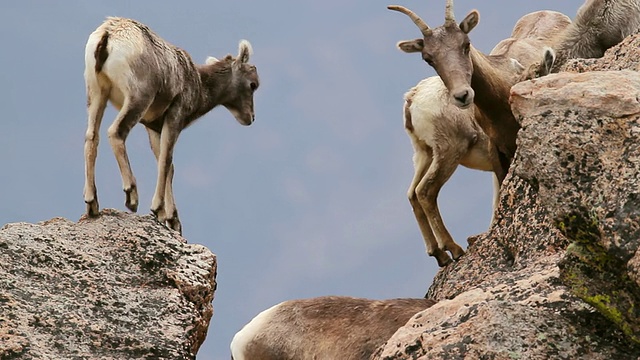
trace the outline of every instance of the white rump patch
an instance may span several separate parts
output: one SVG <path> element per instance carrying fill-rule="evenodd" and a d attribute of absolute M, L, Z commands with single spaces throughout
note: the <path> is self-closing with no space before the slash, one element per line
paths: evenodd
<path fill-rule="evenodd" d="M 283 303 L 280 303 L 260 313 L 255 317 L 239 331 L 234 336 L 231 342 L 230 347 L 233 360 L 246 360 L 245 353 L 247 346 L 258 334 L 263 333 L 264 336 L 265 329 L 272 319 L 272 312 Z"/>
<path fill-rule="evenodd" d="M 211 65 L 220 61 L 217 58 L 210 56 L 206 58 L 205 64 L 207 65 Z"/>

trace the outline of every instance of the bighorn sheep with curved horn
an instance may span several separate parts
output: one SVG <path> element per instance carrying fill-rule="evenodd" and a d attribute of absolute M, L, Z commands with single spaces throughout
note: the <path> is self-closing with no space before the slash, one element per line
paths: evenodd
<path fill-rule="evenodd" d="M 516 149 L 516 138 L 519 126 L 511 111 L 509 103 L 509 90 L 520 78 L 512 75 L 510 59 L 516 59 L 525 69 L 541 58 L 544 51 L 552 44 L 551 38 L 570 23 L 570 19 L 564 15 L 556 12 L 542 11 L 530 14 L 520 19 L 512 35 L 513 40 L 503 44 L 504 54 L 486 55 L 472 47 L 467 34 L 479 23 L 479 13 L 475 10 L 471 11 L 460 24 L 456 23 L 453 10 L 453 0 L 446 0 L 445 25 L 432 29 L 414 12 L 402 6 L 390 5 L 388 9 L 397 11 L 409 16 L 422 33 L 424 38 L 398 42 L 399 49 L 407 53 L 420 52 L 424 60 L 435 69 L 449 91 L 452 102 L 460 108 L 466 108 L 475 103 L 475 119 L 488 136 L 496 150 L 497 158 L 492 160 L 494 169 L 501 183 L 506 175 Z"/>
<path fill-rule="evenodd" d="M 285 359 L 308 360 L 366 360 L 415 314 L 432 306 L 435 302 L 429 299 L 405 299 L 373 300 L 349 297 L 328 296 L 314 298 L 285 301 L 262 312 L 255 317 L 234 336 L 230 346 L 233 360 L 280 360 Z"/>
<path fill-rule="evenodd" d="M 158 172 L 157 184 L 150 209 L 161 222 L 180 232 L 181 225 L 173 196 L 172 183 L 174 168 L 172 161 L 174 146 L 181 131 L 219 104 L 225 106 L 242 125 L 250 125 L 254 120 L 254 106 L 253 95 L 259 84 L 256 67 L 248 63 L 252 48 L 247 40 L 240 41 L 237 59 L 229 55 L 221 60 L 209 57 L 204 65 L 195 65 L 188 53 L 166 42 L 144 25 L 134 20 L 110 17 L 91 34 L 86 45 L 85 58 L 85 77 L 88 101 L 88 126 L 85 139 L 85 177 L 84 198 L 89 216 L 98 216 L 99 210 L 95 178 L 95 165 L 99 136 L 98 132 L 107 102 L 111 103 L 120 111 L 108 131 L 109 140 L 118 163 L 126 196 L 125 205 L 133 212 L 137 211 L 138 203 L 137 185 L 131 169 L 125 145 L 125 141 L 131 129 L 140 121 L 146 127 L 153 152 L 157 160 Z"/>
<path fill-rule="evenodd" d="M 459 165 L 478 170 L 494 171 L 494 183 L 493 216 L 497 207 L 499 196 L 500 174 L 493 165 L 498 156 L 488 137 L 475 121 L 475 106 L 461 109 L 449 101 L 449 92 L 440 78 L 436 76 L 423 80 L 417 85 L 405 94 L 404 115 L 405 128 L 411 140 L 414 150 L 414 163 L 415 173 L 407 194 L 426 246 L 427 254 L 436 258 L 440 267 L 452 262 L 449 251 L 455 260 L 465 253 L 462 248 L 455 242 L 445 226 L 438 208 L 437 199 L 440 190 Z M 531 26 L 534 18 L 538 20 L 549 15 L 544 12 L 524 17 L 516 24 L 512 37 L 502 41 L 492 50 L 492 54 L 507 54 L 531 51 L 532 45 L 524 41 L 519 41 L 518 37 L 538 31 L 538 27 Z M 504 57 L 505 67 L 502 76 L 512 82 L 523 74 L 524 67 L 514 59 Z M 553 51 L 547 51 L 539 72 L 548 72 L 554 60 Z M 520 57 L 532 62 L 537 59 L 527 54 Z"/>

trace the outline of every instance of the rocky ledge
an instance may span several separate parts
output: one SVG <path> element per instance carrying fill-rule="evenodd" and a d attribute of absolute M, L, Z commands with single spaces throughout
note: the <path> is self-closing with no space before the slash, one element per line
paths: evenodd
<path fill-rule="evenodd" d="M 61 359 L 65 358 L 122 359 L 150 358 L 193 359 L 206 336 L 208 325 L 213 313 L 212 302 L 215 289 L 216 257 L 206 247 L 189 244 L 175 232 L 168 230 L 151 216 L 142 216 L 104 209 L 100 217 L 93 219 L 83 218 L 77 223 L 61 218 L 56 218 L 37 224 L 17 223 L 5 225 L 0 232 L 0 359 Z"/>

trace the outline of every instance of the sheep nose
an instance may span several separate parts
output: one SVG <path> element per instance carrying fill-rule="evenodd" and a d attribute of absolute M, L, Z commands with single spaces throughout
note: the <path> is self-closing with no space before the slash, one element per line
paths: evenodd
<path fill-rule="evenodd" d="M 463 104 L 466 104 L 468 100 L 469 96 L 469 92 L 468 90 L 464 90 L 464 91 L 458 93 L 454 95 L 454 98 L 458 101 Z"/>
<path fill-rule="evenodd" d="M 471 104 L 472 100 L 473 102 L 474 93 L 472 89 L 465 89 L 454 94 L 453 97 L 459 105 L 460 106 L 465 107 Z"/>

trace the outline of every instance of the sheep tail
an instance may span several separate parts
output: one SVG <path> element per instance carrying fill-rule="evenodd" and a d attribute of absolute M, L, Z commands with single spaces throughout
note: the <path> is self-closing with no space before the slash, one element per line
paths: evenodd
<path fill-rule="evenodd" d="M 108 44 L 109 32 L 105 31 L 97 45 L 94 54 L 96 62 L 95 65 L 95 69 L 96 73 L 100 73 L 104 64 L 108 57 L 107 42 Z"/>

